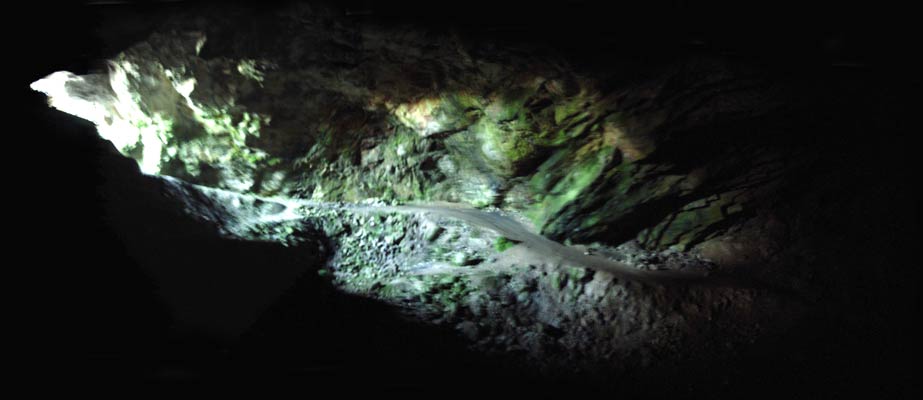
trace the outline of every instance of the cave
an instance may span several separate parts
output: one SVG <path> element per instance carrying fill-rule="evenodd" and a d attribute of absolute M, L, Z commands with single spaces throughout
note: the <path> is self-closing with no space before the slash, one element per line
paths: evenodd
<path fill-rule="evenodd" d="M 916 263 L 908 261 L 919 213 L 908 188 L 914 180 L 909 119 L 920 83 L 907 13 L 847 6 L 701 5 L 683 2 L 421 2 L 399 1 L 91 1 L 36 7 L 22 53 L 16 103 L 26 103 L 13 150 L 26 179 L 7 187 L 26 196 L 23 256 L 16 262 L 35 276 L 27 301 L 29 348 L 25 371 L 42 386 L 86 387 L 202 383 L 228 387 L 250 384 L 293 385 L 308 394 L 499 395 L 558 397 L 587 392 L 628 396 L 730 398 L 749 397 L 822 398 L 861 394 L 883 398 L 913 397 L 919 390 L 913 365 L 917 359 Z"/>

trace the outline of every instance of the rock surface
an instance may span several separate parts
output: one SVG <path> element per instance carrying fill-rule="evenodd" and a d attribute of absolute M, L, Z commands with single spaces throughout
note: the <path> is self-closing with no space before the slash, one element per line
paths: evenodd
<path fill-rule="evenodd" d="M 141 42 L 114 56 L 107 72 L 86 76 L 54 75 L 34 86 L 50 94 L 54 106 L 95 122 L 101 133 L 147 172 L 168 175 L 199 184 L 241 192 L 331 201 L 461 201 L 480 207 L 494 205 L 526 213 L 548 237 L 586 242 L 597 240 L 616 245 L 633 237 L 650 249 L 685 248 L 715 236 L 754 212 L 801 159 L 786 146 L 799 144 L 778 136 L 791 135 L 791 127 L 770 123 L 793 109 L 788 87 L 751 67 L 704 57 L 661 67 L 626 82 L 621 70 L 588 70 L 570 66 L 564 56 L 471 41 L 457 34 L 422 31 L 418 28 L 355 23 L 318 8 L 294 6 L 254 15 L 234 10 L 223 12 L 221 21 L 177 15 Z"/>
<path fill-rule="evenodd" d="M 661 369 L 679 365 L 689 359 L 730 357 L 733 349 L 775 332 L 783 315 L 792 318 L 805 310 L 791 294 L 762 289 L 704 286 L 649 286 L 619 279 L 610 273 L 585 269 L 522 244 L 497 248 L 505 239 L 494 232 L 452 217 L 419 211 L 395 212 L 383 202 L 366 202 L 361 205 L 314 202 L 286 203 L 186 184 L 169 192 L 184 197 L 190 215 L 209 220 L 216 212 L 228 214 L 221 226 L 250 227 L 284 211 L 293 216 L 275 224 L 308 233 L 297 238 L 332 254 L 322 268 L 312 271 L 341 291 L 390 304 L 409 320 L 455 331 L 474 350 L 488 357 L 512 359 L 516 364 L 546 376 L 579 376 L 601 382 L 608 376 L 637 373 L 655 364 Z M 712 265 L 698 256 L 671 250 L 652 253 L 633 241 L 616 248 L 596 245 L 582 251 L 625 263 L 629 267 L 645 270 L 710 269 Z M 289 245 L 295 238 L 266 229 L 221 228 L 221 232 L 234 232 L 235 237 L 248 240 L 273 240 Z M 212 211 L 212 203 L 241 205 L 224 211 Z M 327 240 L 318 240 L 311 227 L 316 226 Z M 169 187 L 179 184 L 167 179 L 163 182 Z"/>

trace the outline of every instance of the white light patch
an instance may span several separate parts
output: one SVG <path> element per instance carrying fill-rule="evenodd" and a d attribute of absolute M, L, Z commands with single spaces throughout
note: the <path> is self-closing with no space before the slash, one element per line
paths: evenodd
<path fill-rule="evenodd" d="M 441 103 L 439 99 L 425 99 L 415 103 L 401 104 L 392 111 L 393 115 L 404 125 L 411 128 L 420 135 L 425 137 L 437 132 L 440 132 L 443 128 L 437 119 L 435 114 L 437 109 Z"/>
<path fill-rule="evenodd" d="M 139 105 L 140 99 L 132 94 L 129 76 L 139 77 L 137 68 L 129 62 L 110 63 L 109 88 L 103 87 L 82 77 L 69 72 L 56 72 L 31 84 L 31 89 L 47 94 L 49 105 L 61 111 L 92 122 L 96 126 L 99 136 L 109 141 L 124 154 L 142 145 L 141 157 L 138 161 L 143 172 L 150 174 L 159 174 L 162 152 L 172 130 L 172 121 L 158 114 L 151 116 L 144 112 Z"/>
<path fill-rule="evenodd" d="M 427 122 L 423 132 L 424 137 L 434 133 L 438 132 L 443 129 L 442 128 L 441 124 L 437 121 L 435 120 L 431 120 Z"/>
<path fill-rule="evenodd" d="M 142 149 L 142 157 L 139 161 L 142 171 L 149 174 L 156 174 L 160 172 L 160 166 L 163 149 L 172 128 L 172 122 L 158 114 L 150 116 L 140 108 L 140 100 L 137 96 L 132 94 L 129 76 L 139 76 L 137 69 L 132 63 L 126 61 L 119 63 L 110 63 L 110 85 L 115 95 L 113 106 L 121 117 L 108 126 L 97 124 L 100 136 L 113 142 L 120 149 L 127 150 L 129 146 L 135 145 L 140 142 Z M 130 144 L 125 142 L 131 140 Z"/>
<path fill-rule="evenodd" d="M 100 122 L 113 117 L 111 110 L 101 104 L 81 98 L 70 96 L 66 89 L 68 83 L 84 84 L 84 78 L 69 72 L 61 71 L 52 74 L 31 84 L 30 88 L 34 90 L 45 94 L 48 98 L 48 104 L 52 107 L 64 112 L 98 124 Z"/>
<path fill-rule="evenodd" d="M 178 93 L 186 100 L 187 104 L 191 104 L 192 102 L 190 96 L 194 89 L 195 89 L 196 81 L 193 77 L 179 83 L 174 86 Z"/>
<path fill-rule="evenodd" d="M 201 50 L 204 46 L 206 42 L 207 38 L 203 35 L 197 41 L 195 47 L 195 52 L 196 56 L 200 55 Z"/>

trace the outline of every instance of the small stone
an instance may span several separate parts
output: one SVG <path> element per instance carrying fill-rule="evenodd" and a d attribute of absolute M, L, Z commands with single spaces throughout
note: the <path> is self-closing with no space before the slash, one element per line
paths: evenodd
<path fill-rule="evenodd" d="M 431 242 L 435 241 L 443 233 L 445 229 L 439 226 L 434 223 L 428 221 L 423 224 L 423 236 L 426 241 Z"/>
<path fill-rule="evenodd" d="M 526 303 L 530 300 L 530 296 L 528 292 L 520 292 L 517 296 L 517 302 L 522 303 Z"/>
<path fill-rule="evenodd" d="M 472 296 L 468 301 L 468 308 L 472 315 L 479 317 L 483 316 L 485 312 L 484 308 L 483 299 L 479 296 Z"/>
<path fill-rule="evenodd" d="M 456 327 L 468 340 L 475 341 L 479 338 L 479 329 L 476 323 L 469 321 L 460 322 Z"/>
<path fill-rule="evenodd" d="M 456 265 L 459 266 L 463 266 L 467 264 L 468 262 L 468 255 L 464 253 L 455 253 L 452 258 L 452 262 Z"/>
<path fill-rule="evenodd" d="M 495 275 L 491 275 L 483 278 L 479 283 L 481 290 L 486 294 L 494 296 L 498 294 L 500 290 L 506 283 L 506 281 L 503 277 Z"/>

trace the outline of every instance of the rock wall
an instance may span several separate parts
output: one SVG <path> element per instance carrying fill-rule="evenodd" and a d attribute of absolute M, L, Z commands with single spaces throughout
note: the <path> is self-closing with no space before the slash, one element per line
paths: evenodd
<path fill-rule="evenodd" d="M 35 87 L 52 95 L 54 105 L 95 122 L 102 136 L 113 141 L 122 153 L 137 160 L 145 172 L 167 175 L 203 185 L 243 192 L 332 201 L 452 201 L 526 212 L 544 234 L 556 239 L 617 244 L 636 237 L 647 248 L 688 247 L 719 234 L 757 210 L 799 162 L 787 113 L 794 113 L 787 87 L 755 68 L 702 57 L 653 68 L 640 74 L 615 67 L 587 69 L 571 66 L 566 57 L 537 45 L 517 46 L 474 40 L 459 33 L 357 22 L 316 7 L 293 6 L 255 14 L 233 9 L 221 11 L 221 18 L 192 14 L 175 16 L 148 38 L 113 57 L 106 72 L 91 76 L 53 75 Z"/>

